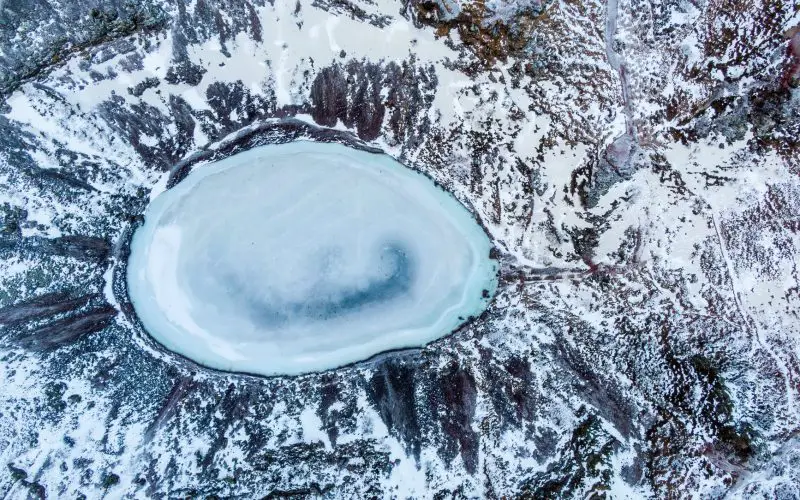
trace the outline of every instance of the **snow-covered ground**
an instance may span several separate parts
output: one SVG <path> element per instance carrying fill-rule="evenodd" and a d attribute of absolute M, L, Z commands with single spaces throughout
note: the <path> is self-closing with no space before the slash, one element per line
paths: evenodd
<path fill-rule="evenodd" d="M 0 463 L 0 491 L 11 498 L 33 495 L 102 497 L 299 495 L 330 497 L 577 497 L 797 498 L 798 439 L 800 255 L 797 53 L 798 8 L 793 2 L 569 1 L 530 2 L 254 1 L 150 1 L 138 6 L 53 0 L 5 4 L 0 14 L 0 253 Z M 300 139 L 380 149 L 439 183 L 472 211 L 496 248 L 501 270 L 497 294 L 485 314 L 458 332 L 410 352 L 393 353 L 327 373 L 267 379 L 212 371 L 166 351 L 144 333 L 128 297 L 125 278 L 131 234 L 151 201 L 193 164 L 221 159 L 251 148 Z"/>

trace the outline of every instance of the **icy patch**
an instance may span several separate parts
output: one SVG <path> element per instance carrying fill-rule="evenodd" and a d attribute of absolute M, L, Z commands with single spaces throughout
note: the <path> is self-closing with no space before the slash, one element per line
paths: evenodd
<path fill-rule="evenodd" d="M 298 142 L 290 144 L 263 146 L 201 167 L 172 189 L 156 197 L 145 213 L 146 222 L 134 235 L 128 271 L 130 297 L 147 332 L 167 348 L 213 368 L 266 375 L 303 373 L 334 368 L 392 349 L 419 346 L 450 333 L 469 317 L 482 312 L 496 287 L 496 263 L 489 259 L 490 239 L 463 206 L 421 174 L 404 167 L 390 157 L 332 144 Z"/>

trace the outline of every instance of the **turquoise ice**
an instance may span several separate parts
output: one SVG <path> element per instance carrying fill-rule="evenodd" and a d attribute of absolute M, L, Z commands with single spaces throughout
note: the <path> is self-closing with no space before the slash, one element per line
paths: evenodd
<path fill-rule="evenodd" d="M 405 167 L 387 155 L 364 152 L 341 145 L 300 141 L 288 144 L 263 146 L 199 167 L 175 187 L 157 196 L 145 212 L 145 223 L 134 235 L 128 269 L 129 294 L 144 328 L 162 345 L 208 367 L 263 375 L 296 374 L 330 369 L 368 358 L 383 351 L 424 345 L 453 331 L 469 317 L 482 313 L 496 288 L 496 262 L 489 258 L 491 245 L 486 233 L 464 206 L 428 178 Z"/>

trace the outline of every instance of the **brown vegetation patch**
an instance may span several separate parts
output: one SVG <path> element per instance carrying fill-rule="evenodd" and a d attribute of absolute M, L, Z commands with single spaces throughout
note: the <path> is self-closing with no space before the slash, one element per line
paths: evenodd
<path fill-rule="evenodd" d="M 457 33 L 461 41 L 486 67 L 491 66 L 497 61 L 505 62 L 509 56 L 522 52 L 529 44 L 535 21 L 544 14 L 531 10 L 520 11 L 514 18 L 513 26 L 498 20 L 487 22 L 492 13 L 485 5 L 484 0 L 478 0 L 462 7 L 461 11 L 454 16 L 438 3 L 431 0 L 422 0 L 411 4 L 414 9 L 415 19 L 419 24 L 433 27 L 438 37 L 448 36 L 453 32 Z"/>

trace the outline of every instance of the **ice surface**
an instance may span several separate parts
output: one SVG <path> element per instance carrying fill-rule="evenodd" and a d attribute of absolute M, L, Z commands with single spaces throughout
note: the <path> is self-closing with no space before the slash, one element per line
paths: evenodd
<path fill-rule="evenodd" d="M 339 367 L 387 350 L 422 345 L 449 333 L 471 315 L 481 314 L 496 286 L 496 263 L 488 258 L 491 245 L 485 232 L 458 201 L 421 174 L 404 167 L 390 157 L 351 149 L 343 145 L 302 142 L 264 146 L 197 168 L 182 183 L 156 197 L 145 213 L 145 224 L 135 233 L 128 270 L 129 292 L 136 310 L 147 331 L 167 348 L 214 368 L 267 375 L 296 374 Z"/>

